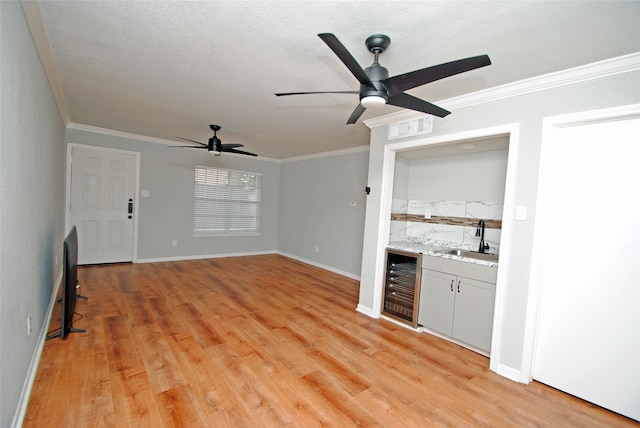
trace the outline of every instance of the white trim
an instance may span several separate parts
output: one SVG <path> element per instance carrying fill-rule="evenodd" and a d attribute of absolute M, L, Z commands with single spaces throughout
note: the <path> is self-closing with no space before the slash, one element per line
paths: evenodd
<path fill-rule="evenodd" d="M 381 317 L 379 313 L 377 314 L 370 308 L 366 307 L 359 303 L 356 308 L 356 311 L 368 316 L 372 318 L 379 318 Z"/>
<path fill-rule="evenodd" d="M 494 307 L 493 330 L 491 348 L 490 369 L 495 372 L 504 371 L 501 364 L 502 337 L 499 333 L 503 330 L 503 315 L 506 311 L 506 290 L 509 283 L 508 275 L 511 256 L 515 249 L 513 235 L 516 207 L 518 202 L 516 199 L 517 165 L 520 147 L 520 124 L 516 123 L 505 126 L 504 130 L 509 134 L 509 144 L 503 206 L 503 212 L 500 245 L 500 262 L 498 266 Z"/>
<path fill-rule="evenodd" d="M 286 158 L 281 160 L 282 163 L 291 162 L 315 159 L 328 157 L 348 155 L 348 154 L 364 152 L 369 151 L 369 145 L 365 146 L 360 146 L 349 148 L 331 151 L 324 152 L 301 156 Z"/>
<path fill-rule="evenodd" d="M 601 61 L 561 71 L 551 73 L 479 91 L 473 93 L 434 102 L 444 108 L 453 110 L 513 97 L 550 89 L 584 82 L 640 70 L 640 52 L 634 53 Z M 364 124 L 370 128 L 374 128 L 407 119 L 424 116 L 424 114 L 408 110 L 398 112 L 365 120 Z"/>
<path fill-rule="evenodd" d="M 393 187 L 395 168 L 396 151 L 392 149 L 397 144 L 386 144 L 384 150 L 382 175 L 381 175 L 380 217 L 378 224 L 378 241 L 376 247 L 376 257 L 374 277 L 373 311 L 377 315 L 381 317 L 384 280 L 386 273 L 386 262 L 385 257 L 390 235 L 390 222 L 387 220 L 390 218 L 393 193 Z"/>
<path fill-rule="evenodd" d="M 521 382 L 521 373 L 519 370 L 506 366 L 502 364 L 496 364 L 495 370 L 493 369 L 498 375 L 502 376 L 511 380 L 515 382 Z"/>
<path fill-rule="evenodd" d="M 22 9 L 41 63 L 46 75 L 57 105 L 59 113 L 64 124 L 67 125 L 70 120 L 69 114 L 63 89 L 60 84 L 61 80 L 55 64 L 49 39 L 42 18 L 39 2 L 35 1 L 31 1 L 21 0 Z"/>
<path fill-rule="evenodd" d="M 129 151 L 127 150 L 115 149 L 99 146 L 86 145 L 74 143 L 67 143 L 66 174 L 65 205 L 65 231 L 69 231 L 71 227 L 70 223 L 71 179 L 71 164 L 72 148 L 77 148 L 115 153 L 120 153 L 135 156 L 136 165 L 134 191 L 135 196 L 134 199 L 134 226 L 133 235 L 132 262 L 136 262 L 137 258 L 139 221 L 139 210 L 140 188 L 140 152 Z"/>
<path fill-rule="evenodd" d="M 168 146 L 184 144 L 184 142 L 153 137 L 104 128 L 80 124 L 72 122 L 66 125 L 66 128 L 89 132 L 121 138 L 166 145 Z M 261 156 L 259 156 L 252 159 L 262 161 L 280 163 L 279 159 L 272 158 Z M 225 152 L 224 156 L 238 157 L 245 158 L 248 156 L 239 154 Z"/>
<path fill-rule="evenodd" d="M 120 131 L 71 122 L 66 125 L 66 128 L 116 137 L 121 138 L 170 146 L 183 143 L 182 142 Z M 253 159 L 269 162 L 278 163 L 292 162 L 321 158 L 346 155 L 353 153 L 357 153 L 369 151 L 369 146 L 365 145 L 343 149 L 312 154 L 308 155 L 279 159 L 262 156 L 259 156 Z M 244 155 L 230 153 L 225 153 L 224 156 L 247 157 Z"/>
<path fill-rule="evenodd" d="M 259 255 L 277 254 L 289 258 L 338 274 L 345 277 L 359 281 L 361 277 L 350 273 L 300 257 L 288 253 L 275 250 L 270 251 L 237 253 L 234 253 L 185 256 L 154 258 L 138 259 L 135 263 L 149 263 L 166 262 L 192 260 L 221 258 L 234 257 L 254 256 Z"/>
<path fill-rule="evenodd" d="M 352 274 L 348 272 L 333 268 L 333 267 L 322 264 L 300 257 L 290 254 L 285 252 L 277 251 L 277 254 L 299 261 L 303 263 L 307 264 L 329 271 L 346 277 L 357 281 L 361 280 L 359 276 Z"/>
<path fill-rule="evenodd" d="M 572 126 L 605 120 L 618 119 L 626 117 L 640 115 L 640 103 L 631 105 L 546 117 L 543 120 L 538 181 L 538 190 L 536 204 L 536 215 L 534 225 L 533 240 L 528 294 L 520 375 L 520 382 L 527 383 L 532 380 L 536 348 L 536 343 L 539 315 L 539 302 L 541 289 L 542 265 L 542 254 L 544 247 L 544 235 L 546 220 L 549 216 L 547 212 L 549 208 L 545 207 L 544 198 L 551 183 L 548 183 L 548 174 L 554 141 L 554 130 L 561 127 Z"/>
<path fill-rule="evenodd" d="M 37 373 L 39 364 L 50 326 L 51 319 L 54 307 L 55 307 L 60 286 L 62 282 L 63 270 L 60 269 L 54 284 L 48 307 L 45 316 L 37 341 L 37 345 L 32 356 L 19 398 L 17 409 L 11 425 L 12 428 L 17 428 L 22 426 L 25 418 L 30 396 Z"/>
<path fill-rule="evenodd" d="M 273 251 L 246 252 L 244 253 L 227 253 L 217 254 L 201 255 L 183 256 L 169 257 L 151 258 L 139 259 L 134 263 L 151 263 L 166 262 L 207 259 L 251 256 L 273 254 L 277 254 L 277 251 L 273 250 Z"/>

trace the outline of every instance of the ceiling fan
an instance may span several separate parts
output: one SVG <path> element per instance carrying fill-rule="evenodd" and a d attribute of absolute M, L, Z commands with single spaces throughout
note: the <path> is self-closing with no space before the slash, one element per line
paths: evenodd
<path fill-rule="evenodd" d="M 217 136 L 217 132 L 222 128 L 218 125 L 211 124 L 210 127 L 214 132 L 214 136 L 209 139 L 208 144 L 201 143 L 197 141 L 180 137 L 175 137 L 180 139 L 198 144 L 198 146 L 170 146 L 173 147 L 194 148 L 201 149 L 206 149 L 210 152 L 213 152 L 215 156 L 220 156 L 222 152 L 234 153 L 252 156 L 258 156 L 255 154 L 236 149 L 239 147 L 243 147 L 243 144 L 222 144 L 222 141 Z"/>
<path fill-rule="evenodd" d="M 339 58 L 360 83 L 360 91 L 327 91 L 276 93 L 275 96 L 301 95 L 308 94 L 359 94 L 360 102 L 348 119 L 347 124 L 354 124 L 367 108 L 378 108 L 388 104 L 429 114 L 440 117 L 444 117 L 451 113 L 440 107 L 405 93 L 404 91 L 451 76 L 478 68 L 490 65 L 491 61 L 487 55 L 482 55 L 450 62 L 391 77 L 388 77 L 388 70 L 378 63 L 379 54 L 383 53 L 388 47 L 390 43 L 390 38 L 382 34 L 372 35 L 366 39 L 365 44 L 370 52 L 375 55 L 373 65 L 363 69 L 334 34 L 322 32 L 319 36 Z"/>

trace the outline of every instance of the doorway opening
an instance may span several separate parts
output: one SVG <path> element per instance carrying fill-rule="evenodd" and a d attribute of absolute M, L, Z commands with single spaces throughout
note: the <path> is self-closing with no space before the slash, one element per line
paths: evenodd
<path fill-rule="evenodd" d="M 500 260 L 497 277 L 492 342 L 490 357 L 490 369 L 516 381 L 515 373 L 503 373 L 494 361 L 501 361 L 497 354 L 500 349 L 500 335 L 494 333 L 501 330 L 502 314 L 505 308 L 503 303 L 506 290 L 509 261 L 513 246 L 512 237 L 514 214 L 516 210 L 515 187 L 515 167 L 517 159 L 519 143 L 519 125 L 517 123 L 410 141 L 388 144 L 384 148 L 382 179 L 380 216 L 378 220 L 379 230 L 376 252 L 376 264 L 374 298 L 373 307 L 380 311 L 384 273 L 384 260 L 385 250 L 389 243 L 396 162 L 397 158 L 410 151 L 434 154 L 459 153 L 461 145 L 476 145 L 469 149 L 477 152 L 500 149 L 490 144 L 497 144 L 504 148 L 508 148 L 500 242 Z"/>

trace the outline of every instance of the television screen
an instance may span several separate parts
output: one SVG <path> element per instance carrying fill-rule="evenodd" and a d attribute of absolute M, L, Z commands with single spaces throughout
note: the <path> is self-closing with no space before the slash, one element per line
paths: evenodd
<path fill-rule="evenodd" d="M 75 311 L 75 304 L 78 297 L 77 292 L 78 279 L 77 275 L 78 261 L 78 239 L 75 224 L 63 242 L 63 269 L 61 307 L 61 325 L 59 331 L 47 337 L 49 339 L 56 337 L 64 338 L 71 332 L 84 332 L 84 330 L 73 328 L 73 319 Z"/>

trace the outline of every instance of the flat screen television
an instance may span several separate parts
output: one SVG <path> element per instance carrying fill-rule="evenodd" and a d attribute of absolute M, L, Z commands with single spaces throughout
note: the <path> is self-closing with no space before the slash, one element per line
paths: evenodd
<path fill-rule="evenodd" d="M 79 295 L 77 290 L 78 282 L 77 267 L 78 269 L 78 244 L 77 231 L 74 224 L 64 241 L 63 246 L 63 269 L 61 305 L 61 324 L 60 329 L 46 337 L 49 339 L 57 337 L 64 338 L 71 332 L 84 332 L 87 330 L 73 328 L 73 319 L 75 311 L 75 305 L 78 298 L 87 298 Z"/>

